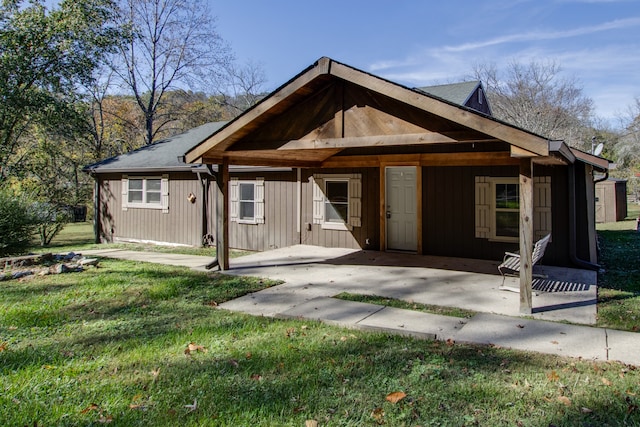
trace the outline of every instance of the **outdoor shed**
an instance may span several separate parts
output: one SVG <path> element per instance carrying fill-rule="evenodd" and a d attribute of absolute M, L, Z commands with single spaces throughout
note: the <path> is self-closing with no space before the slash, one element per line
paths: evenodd
<path fill-rule="evenodd" d="M 596 222 L 599 223 L 622 221 L 627 217 L 627 181 L 621 179 L 609 178 L 596 184 Z"/>

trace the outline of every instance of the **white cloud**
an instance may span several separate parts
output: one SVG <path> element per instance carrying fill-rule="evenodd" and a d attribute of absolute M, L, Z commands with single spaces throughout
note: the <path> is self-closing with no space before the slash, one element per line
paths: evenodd
<path fill-rule="evenodd" d="M 440 49 L 451 52 L 460 52 L 474 50 L 491 46 L 517 42 L 527 42 L 547 40 L 553 40 L 581 36 L 592 34 L 604 31 L 628 28 L 636 26 L 640 26 L 640 17 L 627 18 L 611 21 L 596 25 L 582 27 L 564 31 L 537 31 L 520 34 L 511 34 L 497 37 L 483 41 L 466 43 L 455 46 L 445 46 Z"/>

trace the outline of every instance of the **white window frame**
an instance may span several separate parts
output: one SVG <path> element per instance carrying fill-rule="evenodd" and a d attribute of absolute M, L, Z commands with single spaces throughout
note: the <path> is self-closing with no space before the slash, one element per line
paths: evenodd
<path fill-rule="evenodd" d="M 242 224 L 262 224 L 265 222 L 264 211 L 264 178 L 257 178 L 254 180 L 241 180 L 236 177 L 232 177 L 230 181 L 230 221 Z M 252 185 L 254 190 L 253 195 L 253 210 L 254 216 L 251 218 L 240 218 L 241 206 L 242 203 L 250 202 L 247 200 L 241 200 L 241 194 L 240 187 L 243 185 Z"/>
<path fill-rule="evenodd" d="M 122 208 L 125 211 L 131 208 L 140 209 L 155 209 L 162 210 L 164 213 L 168 213 L 169 207 L 169 194 L 168 175 L 159 176 L 132 176 L 124 175 L 121 182 L 122 188 Z M 147 199 L 149 191 L 147 187 L 149 180 L 160 180 L 159 198 L 159 202 L 148 202 Z M 138 191 L 142 191 L 142 201 L 130 201 L 129 199 L 131 191 Z M 131 190 L 130 185 L 132 180 L 138 180 L 142 181 L 142 190 Z"/>
<path fill-rule="evenodd" d="M 520 237 L 505 236 L 497 234 L 497 225 L 496 221 L 498 212 L 504 212 L 519 213 L 519 199 L 518 201 L 518 209 L 502 208 L 497 208 L 496 203 L 496 186 L 500 184 L 518 185 L 518 192 L 519 190 L 519 178 L 500 177 L 500 178 L 489 178 L 490 186 L 490 219 L 491 223 L 490 240 L 508 242 L 517 242 Z"/>
<path fill-rule="evenodd" d="M 324 199 L 323 208 L 324 220 L 322 226 L 323 229 L 329 229 L 344 230 L 348 229 L 350 213 L 349 198 L 350 200 L 349 182 L 349 178 L 327 178 L 323 180 L 324 194 L 325 195 Z M 326 213 L 327 205 L 333 206 L 333 203 L 329 200 L 327 187 L 329 183 L 345 183 L 347 188 L 347 201 L 343 203 L 338 203 L 341 205 L 346 205 L 347 211 L 347 218 L 340 221 L 336 220 L 328 220 L 326 217 Z"/>
<path fill-rule="evenodd" d="M 320 225 L 321 229 L 328 230 L 350 231 L 355 227 L 361 227 L 361 214 L 362 181 L 361 174 L 314 174 L 310 179 L 313 189 L 313 223 Z M 329 202 L 326 193 L 326 186 L 327 182 L 347 182 L 347 213 L 348 219 L 344 221 L 327 221 L 325 217 L 325 212 L 326 206 Z"/>
<path fill-rule="evenodd" d="M 510 184 L 519 184 L 519 179 L 515 177 L 501 177 L 475 176 L 475 237 L 502 242 L 517 242 L 519 238 L 496 236 L 495 205 L 495 185 L 503 183 Z M 533 197 L 533 225 L 534 239 L 539 239 L 551 233 L 553 220 L 552 209 L 552 192 L 550 176 L 535 176 L 534 180 Z"/>

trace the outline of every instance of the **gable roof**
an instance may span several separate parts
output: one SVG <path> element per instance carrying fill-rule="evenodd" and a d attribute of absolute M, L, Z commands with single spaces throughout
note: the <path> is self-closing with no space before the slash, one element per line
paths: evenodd
<path fill-rule="evenodd" d="M 149 172 L 191 170 L 194 165 L 187 164 L 180 160 L 184 153 L 224 126 L 227 122 L 211 122 L 192 129 L 184 133 L 170 137 L 132 151 L 86 166 L 83 171 L 93 173 Z"/>
<path fill-rule="evenodd" d="M 435 144 L 480 143 L 489 142 L 506 143 L 514 149 L 513 157 L 549 156 L 548 139 L 458 104 L 419 90 L 409 88 L 324 57 L 306 69 L 231 122 L 186 153 L 186 161 L 194 163 L 220 163 L 225 157 L 230 164 L 241 164 L 321 167 L 324 162 L 348 149 L 409 146 Z M 335 104 L 341 101 L 340 91 L 353 96 L 349 104 L 338 111 Z M 403 117 L 393 116 L 398 111 Z"/>
<path fill-rule="evenodd" d="M 468 82 L 463 82 L 430 86 L 420 87 L 415 88 L 416 90 L 421 91 L 456 104 L 462 105 L 466 105 L 470 98 L 476 90 L 481 85 L 481 81 L 466 81 Z"/>

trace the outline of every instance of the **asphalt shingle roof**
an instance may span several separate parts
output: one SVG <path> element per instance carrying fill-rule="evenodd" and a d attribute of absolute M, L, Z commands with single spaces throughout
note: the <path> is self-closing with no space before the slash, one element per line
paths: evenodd
<path fill-rule="evenodd" d="M 136 150 L 103 160 L 85 167 L 84 171 L 97 173 L 120 172 L 132 172 L 180 170 L 190 170 L 193 165 L 183 163 L 179 160 L 187 151 L 207 138 L 226 124 L 228 122 L 211 122 L 192 129 L 184 133 L 142 147 Z"/>
<path fill-rule="evenodd" d="M 423 87 L 417 87 L 415 89 L 459 105 L 465 105 L 468 100 L 480 83 L 479 81 L 469 81 L 467 82 L 463 82 L 457 83 Z"/>

